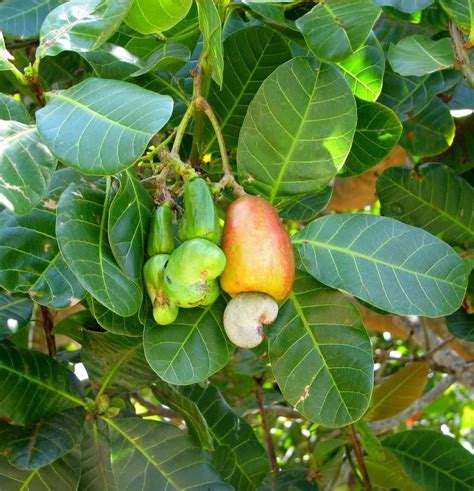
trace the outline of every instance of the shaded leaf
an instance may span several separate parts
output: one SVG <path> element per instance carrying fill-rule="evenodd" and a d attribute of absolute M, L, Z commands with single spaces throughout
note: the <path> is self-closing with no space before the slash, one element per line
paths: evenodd
<path fill-rule="evenodd" d="M 374 421 L 383 419 L 387 419 L 400 413 L 413 404 L 422 394 L 427 381 L 427 377 L 429 372 L 429 365 L 425 362 L 414 362 L 407 366 L 402 368 L 393 374 L 383 379 L 381 383 L 374 388 L 372 404 L 370 409 L 365 417 L 369 421 Z"/>
<path fill-rule="evenodd" d="M 320 281 L 334 288 L 345 290 L 379 308 L 400 315 L 420 315 L 435 317 L 449 314 L 459 308 L 464 295 L 467 283 L 466 269 L 461 259 L 449 246 L 427 232 L 388 218 L 362 214 L 358 215 L 332 215 L 315 220 L 302 231 L 292 237 L 297 252 L 299 265 Z"/>
<path fill-rule="evenodd" d="M 117 173 L 132 165 L 144 151 L 151 139 L 166 123 L 171 116 L 173 101 L 169 96 L 164 96 L 123 81 L 90 78 L 67 90 L 47 93 L 47 105 L 36 113 L 38 130 L 46 144 L 57 158 L 66 164 L 78 169 L 81 173 L 95 175 L 109 175 Z"/>
<path fill-rule="evenodd" d="M 128 25 L 138 32 L 145 34 L 159 33 L 167 30 L 173 27 L 186 17 L 192 5 L 192 0 L 134 0 L 125 20 Z"/>
<path fill-rule="evenodd" d="M 33 310 L 33 303 L 30 298 L 22 295 L 15 295 L 0 291 L 0 341 L 19 331 L 29 324 Z"/>
<path fill-rule="evenodd" d="M 459 176 L 447 166 L 440 164 L 430 163 L 421 165 L 414 171 L 406 167 L 394 167 L 386 170 L 377 180 L 377 191 L 381 204 L 381 212 L 385 215 L 424 229 L 451 244 L 467 246 L 474 243 L 474 190 L 467 181 Z"/>
<path fill-rule="evenodd" d="M 36 469 L 51 464 L 60 457 L 69 452 L 78 444 L 81 437 L 85 416 L 85 412 L 82 407 L 76 407 L 54 414 L 48 418 L 38 420 L 26 426 L 16 426 L 0 421 L 0 449 L 8 458 L 10 463 L 21 469 L 27 470 Z"/>
<path fill-rule="evenodd" d="M 219 447 L 224 447 L 223 451 L 227 453 L 226 458 L 227 462 L 223 468 L 219 468 L 219 463 L 215 464 L 223 478 L 239 490 L 256 490 L 270 469 L 267 453 L 246 421 L 234 413 L 221 394 L 215 386 L 209 385 L 205 388 L 193 384 L 193 386 L 182 389 L 183 393 L 195 402 L 208 422 L 209 429 L 217 445 L 216 452 L 220 452 Z"/>
<path fill-rule="evenodd" d="M 72 452 L 65 455 L 51 464 L 43 467 L 32 470 L 22 470 L 8 463 L 6 457 L 0 456 L 0 478 L 2 485 L 2 491 L 54 491 L 59 489 L 64 490 L 76 490 L 79 482 L 81 470 L 79 449 L 76 449 Z"/>
<path fill-rule="evenodd" d="M 467 491 L 472 489 L 474 485 L 474 475 L 472 471 L 474 464 L 474 456 L 453 439 L 438 432 L 427 430 L 410 430 L 394 434 L 383 440 L 383 446 L 389 449 L 401 463 L 408 476 L 424 489 L 432 491 L 444 491 L 448 489 L 459 491 Z"/>
<path fill-rule="evenodd" d="M 196 446 L 188 436 L 177 428 L 169 424 L 137 418 L 128 418 L 116 420 L 106 420 L 110 428 L 112 447 L 112 467 L 119 489 L 124 490 L 147 489 L 187 489 L 191 488 L 211 490 L 215 489 L 228 490 L 233 489 L 224 483 L 209 463 L 208 457 L 200 448 Z"/>
<path fill-rule="evenodd" d="M 63 318 L 58 322 L 55 325 L 52 331 L 53 334 L 63 334 L 78 342 L 81 345 L 83 341 L 82 330 L 93 330 L 98 328 L 97 322 L 89 310 L 81 310 Z"/>
<path fill-rule="evenodd" d="M 126 171 L 117 176 L 121 186 L 110 204 L 108 227 L 108 233 L 110 245 L 115 259 L 122 270 L 128 277 L 140 284 L 141 282 L 144 253 L 147 239 L 153 205 L 153 201 L 150 195 L 131 171 Z"/>
<path fill-rule="evenodd" d="M 30 39 L 38 36 L 42 24 L 48 13 L 60 4 L 60 0 L 23 0 L 19 2 L 16 0 L 3 0 L 0 4 L 0 30 L 6 36 L 15 39 Z"/>
<path fill-rule="evenodd" d="M 385 67 L 385 56 L 382 48 L 374 33 L 371 32 L 365 43 L 350 56 L 340 63 L 338 67 L 342 69 L 344 77 L 352 88 L 354 95 L 360 99 L 372 102 L 376 101 L 381 92 Z"/>
<path fill-rule="evenodd" d="M 287 61 L 292 56 L 283 38 L 276 32 L 261 26 L 256 26 L 243 29 L 231 34 L 224 42 L 224 66 L 225 66 L 222 90 L 214 85 L 210 88 L 209 102 L 219 120 L 227 146 L 232 148 L 237 146 L 239 132 L 244 120 L 247 108 L 263 81 L 281 64 Z M 216 145 L 216 136 L 209 124 L 206 144 L 203 153 L 207 152 Z"/>
<path fill-rule="evenodd" d="M 26 124 L 30 123 L 32 119 L 27 110 L 25 106 L 20 102 L 15 99 L 4 94 L 0 93 L 0 120 L 11 120 Z"/>
<path fill-rule="evenodd" d="M 126 15 L 133 0 L 71 0 L 59 6 L 47 16 L 41 27 L 40 44 L 37 50 L 37 57 L 54 56 L 64 51 L 70 51 L 83 52 L 93 50 L 101 46 L 117 29 Z"/>
<path fill-rule="evenodd" d="M 117 489 L 112 471 L 110 443 L 108 433 L 108 428 L 99 420 L 87 421 L 84 427 L 81 448 L 81 472 L 79 489 L 82 491 L 116 491 Z"/>
<path fill-rule="evenodd" d="M 129 316 L 137 312 L 141 303 L 142 293 L 139 286 L 123 274 L 116 263 L 109 245 L 106 239 L 107 221 L 107 206 L 110 198 L 109 193 L 92 183 L 90 184 L 71 184 L 62 194 L 58 204 L 58 209 L 56 230 L 61 251 L 70 268 L 77 276 L 82 285 L 101 303 L 114 312 L 122 316 Z"/>
<path fill-rule="evenodd" d="M 88 304 L 92 314 L 100 326 L 106 330 L 114 334 L 136 337 L 141 337 L 143 333 L 143 326 L 140 321 L 137 314 L 127 317 L 123 317 L 116 314 L 101 304 L 91 296 L 88 300 Z"/>
<path fill-rule="evenodd" d="M 435 0 L 376 0 L 377 3 L 382 6 L 388 6 L 393 7 L 403 12 L 407 13 L 411 13 L 422 10 L 431 5 Z"/>
<path fill-rule="evenodd" d="M 212 306 L 181 309 L 177 319 L 173 324 L 165 326 L 149 325 L 145 327 L 143 340 L 146 359 L 152 368 L 162 379 L 171 384 L 186 385 L 203 381 L 224 367 L 229 361 L 235 349 L 234 345 L 228 340 L 223 327 L 223 314 L 226 304 L 221 296 Z"/>
<path fill-rule="evenodd" d="M 294 288 L 290 296 L 280 307 L 278 318 L 268 331 L 269 341 L 269 354 L 273 373 L 285 399 L 308 419 L 328 427 L 340 427 L 360 419 L 369 405 L 373 381 L 373 363 L 370 342 L 357 309 L 342 294 L 319 283 L 305 273 L 298 272 Z"/>
<path fill-rule="evenodd" d="M 319 3 L 309 12 L 297 20 L 296 25 L 303 34 L 310 50 L 319 58 L 329 62 L 339 62 L 351 56 L 357 49 L 361 47 L 368 37 L 373 26 L 381 13 L 381 9 L 371 0 L 327 0 L 323 3 Z"/>
<path fill-rule="evenodd" d="M 471 43 L 474 43 L 474 10 L 472 7 L 472 0 L 440 0 L 440 4 L 450 17 L 463 32 L 467 34 Z"/>
<path fill-rule="evenodd" d="M 132 76 L 137 76 L 145 74 L 155 70 L 168 70 L 172 72 L 176 71 L 188 62 L 190 57 L 190 51 L 185 45 L 169 40 L 161 47 L 152 53 L 143 66 L 143 67 L 133 73 Z"/>
<path fill-rule="evenodd" d="M 308 481 L 308 470 L 303 468 L 301 469 L 295 468 L 297 469 L 289 469 L 278 472 L 269 474 L 262 484 L 258 489 L 260 491 L 277 491 L 288 490 L 311 491 L 317 491 L 318 487 L 315 481 Z"/>
<path fill-rule="evenodd" d="M 35 352 L 16 347 L 8 342 L 1 342 L 0 347 L 0 416 L 8 418 L 15 424 L 25 425 L 38 418 L 45 417 L 74 406 L 83 405 L 80 383 L 71 372 L 52 358 L 39 352 Z M 24 397 L 25 393 L 29 394 L 28 398 Z"/>
<path fill-rule="evenodd" d="M 444 38 L 434 41 L 427 36 L 417 35 L 404 37 L 398 44 L 390 46 L 387 57 L 394 71 L 405 76 L 420 76 L 441 70 L 454 67 L 455 59 L 451 42 L 451 38 Z"/>
<path fill-rule="evenodd" d="M 447 328 L 451 334 L 460 339 L 470 342 L 474 342 L 474 314 L 469 314 L 463 309 L 459 309 L 458 311 L 446 317 Z"/>
<path fill-rule="evenodd" d="M 306 222 L 316 218 L 317 215 L 326 208 L 331 198 L 333 189 L 332 186 L 328 186 L 321 191 L 321 192 L 291 199 L 283 202 L 283 207 L 279 213 L 280 217 L 284 219 L 300 221 Z"/>
<path fill-rule="evenodd" d="M 402 126 L 398 118 L 394 112 L 381 104 L 373 102 L 366 102 L 357 100 L 357 127 L 352 146 L 344 167 L 345 175 L 350 176 L 357 175 L 367 171 L 385 158 L 394 147 L 400 138 L 402 131 Z"/>
<path fill-rule="evenodd" d="M 24 215 L 37 205 L 46 194 L 50 185 L 51 177 L 58 163 L 48 148 L 41 140 L 35 127 L 14 121 L 0 121 L 0 203 L 16 214 Z M 24 176 L 29 176 L 26 182 Z"/>
<path fill-rule="evenodd" d="M 93 388 L 107 394 L 136 391 L 151 385 L 157 378 L 145 360 L 141 339 L 124 336 L 120 336 L 110 333 L 101 333 L 86 331 L 83 334 L 83 343 L 81 353 L 81 359 L 88 373 Z"/>
<path fill-rule="evenodd" d="M 415 116 L 404 122 L 403 134 L 400 143 L 409 153 L 418 156 L 426 156 L 437 155 L 449 148 L 453 141 L 455 133 L 455 124 L 448 107 L 439 98 L 433 98 L 429 104 L 420 112 Z"/>
<path fill-rule="evenodd" d="M 322 65 L 318 68 L 310 58 L 296 58 L 279 66 L 263 83 L 248 108 L 239 137 L 237 158 L 239 172 L 242 180 L 249 180 L 251 188 L 266 196 L 272 202 L 281 197 L 318 192 L 324 188 L 341 168 L 349 152 L 356 125 L 356 107 L 352 92 L 338 69 L 331 65 Z"/>

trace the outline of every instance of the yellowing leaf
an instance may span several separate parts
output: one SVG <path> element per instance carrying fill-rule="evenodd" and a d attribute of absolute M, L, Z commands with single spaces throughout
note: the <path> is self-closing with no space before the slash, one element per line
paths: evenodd
<path fill-rule="evenodd" d="M 382 383 L 375 387 L 373 394 L 372 407 L 366 415 L 365 419 L 372 421 L 390 418 L 398 414 L 407 408 L 420 397 L 425 386 L 429 368 L 428 363 L 419 361 L 421 362 L 415 362 L 401 369 L 394 374 L 386 378 Z"/>

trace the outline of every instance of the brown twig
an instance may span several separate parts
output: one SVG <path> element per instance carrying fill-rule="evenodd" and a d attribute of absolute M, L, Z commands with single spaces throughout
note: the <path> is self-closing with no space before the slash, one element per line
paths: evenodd
<path fill-rule="evenodd" d="M 348 434 L 354 448 L 355 454 L 362 477 L 365 489 L 369 491 L 372 489 L 369 476 L 365 464 L 362 447 L 358 439 L 353 425 L 352 424 L 348 426 Z"/>
<path fill-rule="evenodd" d="M 182 415 L 175 411 L 166 407 L 162 406 L 157 406 L 143 398 L 139 393 L 133 393 L 132 396 L 137 402 L 148 410 L 145 416 L 150 416 L 155 415 L 166 418 L 171 419 L 176 419 L 183 420 Z"/>
<path fill-rule="evenodd" d="M 451 21 L 449 25 L 449 29 L 452 41 L 454 52 L 456 57 L 457 65 L 459 69 L 463 75 L 466 81 L 471 88 L 474 88 L 474 68 L 471 64 L 469 54 L 465 48 L 464 43 L 463 35 L 454 22 Z"/>
<path fill-rule="evenodd" d="M 272 472 L 278 472 L 279 468 L 277 461 L 276 456 L 275 450 L 268 422 L 266 410 L 264 404 L 262 390 L 261 386 L 262 382 L 258 379 L 256 379 L 256 383 L 255 394 L 257 402 L 259 407 L 263 430 L 264 432 L 266 445 L 269 458 L 272 470 Z"/>
<path fill-rule="evenodd" d="M 432 349 L 423 355 L 419 357 L 419 359 L 424 360 L 426 360 L 430 358 L 437 352 L 456 339 L 455 336 L 449 336 L 449 337 L 441 342 L 436 346 Z"/>
<path fill-rule="evenodd" d="M 36 40 L 30 40 L 26 41 L 20 41 L 11 43 L 7 45 L 7 50 L 10 51 L 25 48 L 30 48 L 32 47 L 37 48 L 39 44 L 40 43 Z"/>
<path fill-rule="evenodd" d="M 273 416 L 282 417 L 289 419 L 305 419 L 299 412 L 294 409 L 290 407 L 277 405 L 270 405 L 265 407 L 265 412 L 268 414 L 272 414 Z M 254 415 L 260 414 L 260 409 L 252 409 L 247 411 L 243 415 L 243 417 L 256 416 Z"/>
<path fill-rule="evenodd" d="M 42 305 L 39 305 L 42 317 L 42 323 L 47 345 L 49 355 L 52 357 L 55 357 L 57 352 L 55 338 L 52 332 L 54 325 L 48 308 Z"/>

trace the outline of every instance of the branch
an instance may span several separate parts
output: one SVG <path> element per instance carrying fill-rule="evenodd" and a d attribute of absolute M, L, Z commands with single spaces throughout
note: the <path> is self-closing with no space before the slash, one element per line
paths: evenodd
<path fill-rule="evenodd" d="M 39 305 L 42 317 L 42 323 L 45 335 L 48 351 L 48 352 L 51 357 L 55 357 L 57 352 L 55 341 L 55 338 L 52 332 L 54 325 L 48 308 L 42 305 Z"/>
<path fill-rule="evenodd" d="M 171 419 L 176 419 L 183 420 L 182 415 L 175 411 L 166 407 L 162 406 L 158 406 L 153 404 L 145 399 L 138 393 L 133 393 L 132 396 L 137 402 L 148 410 L 145 416 L 150 416 L 155 415 L 166 418 Z"/>
<path fill-rule="evenodd" d="M 408 419 L 424 409 L 442 394 L 457 380 L 457 376 L 449 375 L 444 378 L 434 387 L 422 397 L 415 402 L 408 408 L 401 413 L 391 418 L 375 422 L 370 424 L 370 428 L 376 433 L 384 433 L 404 423 Z"/>
<path fill-rule="evenodd" d="M 265 406 L 265 410 L 267 414 L 272 414 L 273 416 L 282 417 L 289 419 L 304 419 L 302 415 L 297 411 L 291 407 L 276 405 L 268 405 L 270 406 Z M 260 413 L 260 409 L 252 409 L 247 411 L 241 416 L 246 417 L 258 415 Z"/>
<path fill-rule="evenodd" d="M 261 381 L 256 379 L 257 384 L 255 390 L 255 394 L 260 413 L 262 424 L 263 429 L 265 437 L 269 459 L 271 464 L 272 472 L 278 472 L 279 468 L 276 457 L 276 455 L 270 430 L 268 423 L 266 411 L 264 404 L 262 390 L 261 385 Z"/>
<path fill-rule="evenodd" d="M 367 491 L 371 491 L 372 489 L 370 480 L 365 464 L 362 447 L 357 437 L 353 424 L 348 426 L 348 434 L 354 448 L 355 453 L 359 468 L 361 472 L 364 485 Z"/>
<path fill-rule="evenodd" d="M 454 22 L 450 21 L 449 28 L 450 33 L 452 41 L 454 51 L 459 68 L 465 79 L 471 88 L 474 88 L 474 69 L 470 62 L 469 54 L 465 48 L 463 36 L 461 32 L 457 27 Z"/>

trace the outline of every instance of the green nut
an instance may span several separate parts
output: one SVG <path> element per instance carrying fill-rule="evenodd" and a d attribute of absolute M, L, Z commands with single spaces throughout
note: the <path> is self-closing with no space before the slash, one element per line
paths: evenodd
<path fill-rule="evenodd" d="M 213 196 L 205 180 L 201 178 L 196 178 L 186 184 L 184 195 L 184 214 L 179 224 L 178 232 L 178 236 L 181 241 L 190 240 L 196 238 L 201 238 L 206 239 L 214 243 L 219 243 L 221 235 L 217 210 L 213 200 Z"/>
<path fill-rule="evenodd" d="M 144 280 L 147 291 L 153 306 L 153 316 L 158 325 L 165 325 L 173 323 L 177 317 L 179 309 L 177 303 L 164 291 L 163 279 L 164 269 L 170 257 L 168 254 L 159 254 L 152 257 L 144 264 Z"/>
<path fill-rule="evenodd" d="M 159 254 L 169 254 L 175 249 L 175 241 L 172 228 L 172 212 L 170 202 L 166 202 L 155 209 L 152 219 L 147 247 L 147 252 L 150 257 Z"/>
<path fill-rule="evenodd" d="M 163 287 L 168 296 L 174 299 L 179 307 L 190 308 L 200 305 L 209 305 L 215 301 L 219 294 L 219 286 L 217 279 L 225 268 L 226 260 L 224 253 L 218 246 L 206 239 L 198 238 L 184 242 L 172 253 L 165 268 L 163 279 Z"/>

